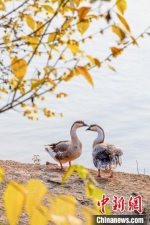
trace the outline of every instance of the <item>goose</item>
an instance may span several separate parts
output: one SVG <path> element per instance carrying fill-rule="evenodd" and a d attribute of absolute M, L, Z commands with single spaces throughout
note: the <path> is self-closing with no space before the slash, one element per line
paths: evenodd
<path fill-rule="evenodd" d="M 92 124 L 85 130 L 88 130 L 93 131 L 98 133 L 98 137 L 94 140 L 93 145 L 93 153 L 92 151 L 93 162 L 94 166 L 98 169 L 98 177 L 101 177 L 101 171 L 105 172 L 110 173 L 110 178 L 112 178 L 114 174 L 113 173 L 115 170 L 118 164 L 121 166 L 122 162 L 122 158 L 123 152 L 121 148 L 114 146 L 116 145 L 106 143 L 104 142 L 105 136 L 105 135 L 104 131 L 102 127 L 96 124 Z"/>
<path fill-rule="evenodd" d="M 72 140 L 63 141 L 57 142 L 59 143 L 54 143 L 47 145 L 45 145 L 45 149 L 51 156 L 54 160 L 60 163 L 60 166 L 61 170 L 65 170 L 62 164 L 65 163 L 69 162 L 69 166 L 71 166 L 71 161 L 75 160 L 76 159 L 81 156 L 82 150 L 82 144 L 77 135 L 76 132 L 77 129 L 88 125 L 83 122 L 85 121 L 75 121 L 71 127 L 70 133 L 71 139 Z"/>

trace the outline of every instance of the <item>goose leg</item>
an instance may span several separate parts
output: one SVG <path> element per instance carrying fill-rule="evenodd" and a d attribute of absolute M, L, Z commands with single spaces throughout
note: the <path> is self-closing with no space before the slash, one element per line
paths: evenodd
<path fill-rule="evenodd" d="M 65 171 L 64 166 L 63 168 L 62 163 L 60 163 L 61 170 Z"/>
<path fill-rule="evenodd" d="M 112 175 L 114 175 L 112 170 L 110 177 L 111 178 L 115 177 Z"/>
<path fill-rule="evenodd" d="M 71 161 L 69 161 L 69 168 L 71 165 Z"/>
<path fill-rule="evenodd" d="M 98 169 L 98 177 L 101 177 L 100 169 Z"/>

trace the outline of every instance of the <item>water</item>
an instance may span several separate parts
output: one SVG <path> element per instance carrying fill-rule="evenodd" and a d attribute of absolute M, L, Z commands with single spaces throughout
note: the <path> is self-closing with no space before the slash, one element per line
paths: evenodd
<path fill-rule="evenodd" d="M 13 160 L 30 163 L 34 154 L 39 154 L 41 159 L 41 163 L 48 161 L 55 162 L 43 150 L 43 145 L 57 141 L 69 139 L 69 131 L 71 126 L 74 121 L 81 119 L 89 124 L 96 123 L 101 125 L 104 129 L 106 136 L 106 142 L 115 144 L 123 149 L 124 153 L 123 164 L 118 170 L 130 173 L 137 173 L 136 160 L 138 161 L 139 169 L 140 173 L 144 173 L 144 168 L 146 173 L 150 175 L 150 141 L 149 137 L 150 131 L 150 94 L 149 90 L 150 84 L 150 38 L 146 37 L 138 41 L 140 47 L 131 46 L 118 58 L 113 60 L 111 63 L 116 69 L 118 73 L 109 70 L 105 64 L 100 70 L 95 69 L 91 72 L 95 85 L 93 89 L 81 76 L 77 77 L 68 83 L 62 83 L 57 90 L 68 92 L 69 98 L 55 100 L 57 99 L 53 96 L 47 96 L 47 102 L 42 102 L 43 106 L 47 106 L 57 112 L 64 112 L 65 118 L 56 117 L 51 119 L 41 116 L 40 122 L 32 122 L 13 111 L 1 114 L 1 133 L 0 137 L 1 155 L 0 159 L 9 160 Z M 150 25 L 150 14 L 149 12 L 150 4 L 149 0 L 128 0 L 128 9 L 126 13 L 126 19 L 130 23 L 133 35 L 136 37 L 146 28 Z M 83 145 L 83 152 L 81 157 L 73 162 L 79 163 L 87 167 L 94 168 L 91 155 L 92 148 L 91 147 L 96 134 L 91 132 L 85 132 L 85 128 L 78 129 L 78 135 L 82 141 Z M 107 46 L 111 47 L 115 40 L 108 36 L 107 30 L 104 38 L 99 35 L 94 38 L 94 45 L 91 39 L 86 46 L 88 49 L 88 54 L 92 53 L 97 57 L 106 57 L 109 52 Z"/>

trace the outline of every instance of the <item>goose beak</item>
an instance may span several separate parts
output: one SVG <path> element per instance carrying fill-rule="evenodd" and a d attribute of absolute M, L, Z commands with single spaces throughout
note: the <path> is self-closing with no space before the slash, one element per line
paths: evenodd
<path fill-rule="evenodd" d="M 88 125 L 83 122 L 83 126 L 90 126 Z"/>
<path fill-rule="evenodd" d="M 86 131 L 90 130 L 90 128 L 89 126 L 86 130 Z"/>

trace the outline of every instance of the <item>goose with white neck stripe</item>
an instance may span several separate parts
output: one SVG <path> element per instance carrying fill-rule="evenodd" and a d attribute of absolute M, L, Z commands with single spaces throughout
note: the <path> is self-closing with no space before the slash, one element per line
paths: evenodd
<path fill-rule="evenodd" d="M 51 156 L 54 160 L 60 163 L 61 170 L 65 170 L 64 169 L 62 164 L 65 163 L 69 162 L 69 166 L 71 166 L 71 161 L 75 160 L 76 159 L 81 156 L 82 150 L 82 144 L 77 135 L 76 132 L 77 129 L 88 125 L 86 124 L 82 121 L 76 121 L 72 126 L 70 132 L 71 140 L 65 141 L 61 141 L 57 143 L 53 143 L 48 145 L 45 145 L 45 149 Z"/>
<path fill-rule="evenodd" d="M 122 157 L 123 153 L 122 149 L 112 144 L 104 143 L 105 135 L 103 128 L 96 124 L 93 124 L 92 126 L 91 124 L 87 130 L 93 131 L 98 133 L 98 135 L 96 139 L 94 140 L 93 145 L 93 151 L 92 153 L 94 166 L 98 169 L 98 177 L 101 177 L 101 171 L 109 173 L 111 173 L 110 178 L 114 177 L 113 176 L 113 173 L 115 170 L 118 164 L 121 166 L 122 162 Z"/>

